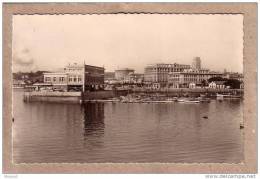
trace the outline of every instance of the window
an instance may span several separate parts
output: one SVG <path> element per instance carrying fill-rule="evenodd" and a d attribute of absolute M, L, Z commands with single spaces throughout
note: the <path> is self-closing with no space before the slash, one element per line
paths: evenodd
<path fill-rule="evenodd" d="M 74 82 L 78 81 L 77 80 L 76 76 L 75 78 L 74 76 Z"/>
<path fill-rule="evenodd" d="M 55 82 L 56 81 L 56 77 L 53 77 L 53 81 Z"/>
<path fill-rule="evenodd" d="M 79 76 L 78 81 L 81 82 L 81 77 L 80 78 Z"/>
<path fill-rule="evenodd" d="M 49 77 L 45 77 L 45 81 L 48 82 L 52 81 L 51 80 L 51 78 Z"/>

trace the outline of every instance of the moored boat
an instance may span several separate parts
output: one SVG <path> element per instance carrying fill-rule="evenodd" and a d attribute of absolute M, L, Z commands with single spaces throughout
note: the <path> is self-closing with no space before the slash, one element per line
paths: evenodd
<path fill-rule="evenodd" d="M 217 99 L 230 98 L 240 98 L 243 96 L 239 95 L 225 94 L 219 94 L 217 93 L 216 95 Z"/>
<path fill-rule="evenodd" d="M 186 103 L 200 103 L 200 101 L 195 99 L 178 99 L 177 102 Z"/>

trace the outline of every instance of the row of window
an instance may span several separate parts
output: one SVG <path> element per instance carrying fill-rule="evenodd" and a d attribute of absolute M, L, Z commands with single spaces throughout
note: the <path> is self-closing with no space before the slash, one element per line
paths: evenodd
<path fill-rule="evenodd" d="M 65 82 L 65 77 L 51 77 L 53 78 L 49 77 L 45 77 L 45 82 L 52 82 L 50 81 L 57 82 Z M 82 81 L 81 77 L 69 77 L 69 82 L 81 82 Z"/>
<path fill-rule="evenodd" d="M 151 73 L 151 71 L 166 72 L 181 72 L 185 69 L 187 68 L 169 68 L 171 69 L 167 68 L 153 68 L 149 70 L 147 70 L 146 69 L 146 74 L 148 71 L 148 74 L 150 70 Z"/>
<path fill-rule="evenodd" d="M 45 77 L 45 81 L 48 82 L 52 82 L 50 81 L 56 82 L 60 81 L 58 82 L 64 82 L 65 81 L 65 77 L 53 77 L 51 81 L 51 78 L 52 77 Z"/>
<path fill-rule="evenodd" d="M 81 82 L 82 81 L 81 77 L 76 78 L 78 77 L 69 77 L 69 82 Z"/>

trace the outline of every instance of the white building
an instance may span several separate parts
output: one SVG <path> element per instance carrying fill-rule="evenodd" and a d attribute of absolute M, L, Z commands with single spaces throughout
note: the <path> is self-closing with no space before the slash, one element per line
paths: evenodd
<path fill-rule="evenodd" d="M 144 77 L 144 81 L 150 83 L 160 83 L 160 86 L 166 86 L 166 85 L 168 81 L 168 77 L 169 73 L 174 72 L 181 72 L 186 69 L 190 69 L 190 65 L 178 64 L 179 63 L 170 64 L 158 63 L 156 64 L 151 64 L 146 66 L 144 72 L 145 70 Z"/>
<path fill-rule="evenodd" d="M 215 77 L 221 76 L 224 74 L 217 72 L 210 71 L 207 69 L 199 69 L 201 70 L 195 69 L 187 69 L 182 72 L 173 72 L 169 73 L 168 80 L 168 86 L 175 88 L 188 88 L 189 86 L 189 84 L 194 83 L 196 87 L 197 86 L 202 86 L 203 84 L 205 85 L 210 78 Z"/>
<path fill-rule="evenodd" d="M 51 85 L 55 88 L 58 88 L 63 90 L 67 90 L 68 84 L 67 86 L 68 80 L 68 74 L 64 72 L 49 72 L 51 73 L 46 73 L 42 74 L 44 75 L 44 83 L 47 84 L 53 84 Z"/>
<path fill-rule="evenodd" d="M 227 86 L 225 86 L 225 81 L 211 81 L 213 82 L 209 83 L 209 88 L 218 89 L 223 89 Z"/>

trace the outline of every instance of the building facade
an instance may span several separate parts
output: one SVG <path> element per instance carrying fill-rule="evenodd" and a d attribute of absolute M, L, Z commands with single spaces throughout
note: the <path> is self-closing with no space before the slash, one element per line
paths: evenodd
<path fill-rule="evenodd" d="M 152 64 L 145 67 L 144 80 L 147 83 L 157 83 L 161 86 L 165 86 L 168 82 L 168 77 L 169 73 L 176 72 L 181 72 L 185 70 L 186 69 L 190 69 L 190 65 L 186 65 L 174 63 L 175 64 Z"/>
<path fill-rule="evenodd" d="M 50 84 L 54 87 L 52 88 L 63 90 L 65 91 L 68 90 L 68 74 L 67 74 L 63 72 L 47 72 L 49 73 L 44 73 L 44 83 L 46 84 Z"/>
<path fill-rule="evenodd" d="M 223 75 L 222 73 L 209 71 L 208 69 L 202 69 L 198 70 L 192 69 L 188 69 L 181 72 L 173 72 L 169 73 L 168 81 L 168 85 L 171 87 L 176 88 L 185 88 L 190 87 L 194 88 L 194 86 L 204 86 L 210 78 L 214 77 L 218 77 L 218 76 L 222 77 Z"/>
<path fill-rule="evenodd" d="M 99 89 L 103 87 L 104 81 L 104 68 L 100 67 L 93 66 L 87 65 L 70 64 L 64 68 L 64 71 L 60 72 L 54 72 L 44 73 L 44 83 L 52 84 L 53 88 L 55 88 L 66 91 L 69 90 L 86 90 Z"/>
<path fill-rule="evenodd" d="M 218 89 L 222 89 L 226 88 L 225 83 L 225 81 L 211 81 L 213 82 L 209 83 L 209 88 Z"/>

